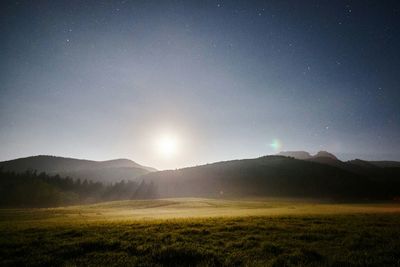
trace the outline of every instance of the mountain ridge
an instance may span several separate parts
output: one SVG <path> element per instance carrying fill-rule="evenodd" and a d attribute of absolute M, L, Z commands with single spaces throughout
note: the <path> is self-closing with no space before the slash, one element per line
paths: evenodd
<path fill-rule="evenodd" d="M 284 197 L 306 197 L 344 199 L 352 198 L 361 199 L 390 199 L 400 196 L 400 168 L 396 167 L 397 162 L 384 162 L 385 167 L 380 167 L 378 163 L 358 160 L 343 162 L 327 151 L 316 154 L 307 159 L 296 159 L 290 156 L 274 155 L 269 155 L 251 159 L 239 159 L 183 168 L 174 170 L 157 171 L 151 172 L 143 168 L 136 168 L 138 164 L 127 159 L 119 159 L 100 162 L 50 156 L 41 156 L 24 158 L 0 163 L 0 167 L 7 171 L 7 164 L 14 163 L 14 167 L 21 171 L 28 167 L 32 170 L 45 171 L 51 175 L 58 174 L 62 176 L 104 182 L 116 182 L 122 180 L 129 180 L 144 181 L 155 186 L 155 196 L 159 198 L 172 197 L 261 197 L 269 196 Z M 43 165 L 57 162 L 44 170 L 44 166 L 32 165 L 36 161 L 43 159 L 51 159 Z M 31 165 L 22 163 L 28 159 L 32 160 Z M 88 168 L 89 164 L 93 168 Z"/>
<path fill-rule="evenodd" d="M 58 174 L 62 176 L 68 176 L 77 179 L 85 179 L 103 182 L 117 182 L 124 179 L 127 180 L 132 180 L 144 174 L 157 170 L 153 168 L 141 165 L 131 160 L 123 158 L 103 161 L 98 161 L 46 155 L 38 155 L 34 156 L 21 158 L 0 162 L 0 167 L 6 171 L 21 172 L 29 170 L 41 172 L 45 172 L 51 174 Z"/>
<path fill-rule="evenodd" d="M 391 199 L 400 194 L 400 179 L 400 168 L 390 169 L 376 167 L 373 172 L 360 166 L 354 167 L 350 164 L 339 161 L 343 165 L 339 166 L 308 160 L 301 160 L 290 157 L 274 155 L 256 158 L 218 162 L 210 164 L 173 170 L 161 171 L 147 174 L 141 177 L 144 181 L 149 181 L 158 186 L 157 191 L 159 197 L 182 197 L 186 196 L 207 197 L 219 197 L 224 196 L 228 197 L 259 196 L 288 197 L 307 197 L 341 199 Z M 317 159 L 327 159 L 333 161 L 333 159 L 326 157 L 317 157 Z"/>

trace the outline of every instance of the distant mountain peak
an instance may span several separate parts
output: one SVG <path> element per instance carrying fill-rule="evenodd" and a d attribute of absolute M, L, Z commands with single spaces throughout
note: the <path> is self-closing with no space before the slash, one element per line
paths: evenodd
<path fill-rule="evenodd" d="M 313 158 L 323 157 L 326 158 L 330 158 L 336 160 L 338 160 L 338 158 L 334 155 L 333 154 L 326 151 L 319 151 L 318 153 L 313 156 Z"/>
<path fill-rule="evenodd" d="M 136 162 L 129 159 L 124 158 L 121 158 L 117 159 L 102 161 L 98 161 L 97 163 L 101 164 L 108 167 L 133 167 L 145 169 L 151 172 L 154 171 L 158 171 L 154 168 L 150 167 L 141 165 Z"/>
<path fill-rule="evenodd" d="M 309 152 L 303 151 L 283 151 L 277 154 L 277 155 L 289 157 L 292 157 L 296 159 L 308 159 L 312 157 Z"/>
<path fill-rule="evenodd" d="M 325 151 L 320 151 L 314 155 L 311 155 L 309 152 L 305 151 L 283 151 L 277 154 L 277 155 L 289 157 L 292 157 L 296 159 L 305 160 L 321 158 L 329 158 L 334 160 L 338 160 L 338 158 L 336 156 L 329 152 Z"/>

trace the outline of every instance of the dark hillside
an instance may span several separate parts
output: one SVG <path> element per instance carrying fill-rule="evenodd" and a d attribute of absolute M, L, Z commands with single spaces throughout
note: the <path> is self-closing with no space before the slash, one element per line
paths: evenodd
<path fill-rule="evenodd" d="M 260 158 L 229 161 L 182 169 L 151 173 L 143 176 L 143 179 L 150 180 L 155 183 L 159 197 L 197 196 L 210 197 L 224 196 L 228 197 L 239 196 L 269 196 L 292 197 L 308 197 L 342 199 L 369 199 L 392 198 L 396 195 L 400 184 L 396 171 L 388 172 L 379 172 L 380 176 L 375 177 L 365 176 L 337 167 L 319 163 L 306 161 L 280 156 L 268 156 Z M 391 177 L 380 180 L 378 178 L 387 174 Z"/>

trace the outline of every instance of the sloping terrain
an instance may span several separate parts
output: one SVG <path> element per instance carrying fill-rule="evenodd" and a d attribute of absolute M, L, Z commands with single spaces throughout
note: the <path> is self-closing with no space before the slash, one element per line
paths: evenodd
<path fill-rule="evenodd" d="M 358 169 L 363 168 L 357 165 L 354 172 L 352 168 L 347 169 L 323 163 L 313 162 L 281 156 L 267 156 L 254 159 L 235 160 L 182 169 L 150 173 L 141 177 L 145 180 L 153 182 L 157 189 L 158 197 L 183 197 L 194 196 L 198 197 L 267 196 L 290 197 L 308 197 L 338 199 L 391 199 L 399 194 L 400 186 L 400 169 L 393 169 L 377 168 L 375 173 L 362 174 Z"/>
<path fill-rule="evenodd" d="M 61 176 L 68 176 L 75 179 L 85 179 L 93 181 L 98 181 L 107 183 L 120 181 L 124 179 L 127 180 L 131 180 L 139 176 L 156 170 L 152 168 L 140 165 L 133 161 L 126 159 L 120 159 L 105 161 L 95 161 L 49 156 L 34 156 L 32 157 L 22 158 L 8 161 L 0 162 L 0 167 L 5 171 L 24 172 L 28 170 L 40 172 L 45 172 L 52 175 L 57 174 Z"/>

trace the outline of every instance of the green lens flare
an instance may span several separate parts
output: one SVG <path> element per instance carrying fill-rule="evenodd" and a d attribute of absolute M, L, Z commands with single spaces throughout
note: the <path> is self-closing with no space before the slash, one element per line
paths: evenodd
<path fill-rule="evenodd" d="M 271 143 L 270 142 L 270 147 L 272 147 L 274 151 L 279 151 L 281 149 L 282 145 L 279 139 L 273 139 Z"/>

